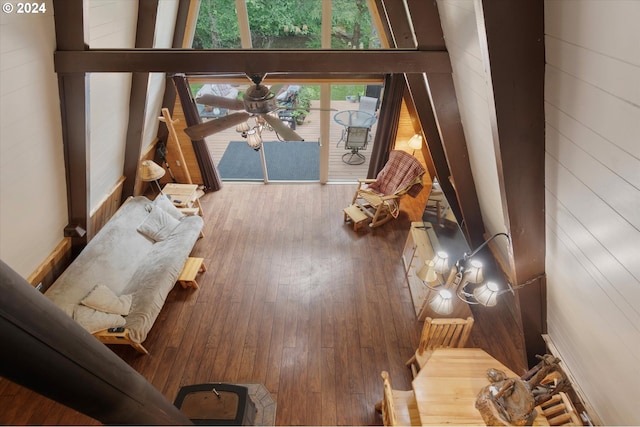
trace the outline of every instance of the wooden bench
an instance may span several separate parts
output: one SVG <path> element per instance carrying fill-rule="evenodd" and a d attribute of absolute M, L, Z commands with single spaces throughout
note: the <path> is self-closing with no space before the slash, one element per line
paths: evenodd
<path fill-rule="evenodd" d="M 195 257 L 188 257 L 180 275 L 178 278 L 178 283 L 180 283 L 183 288 L 190 286 L 197 290 L 199 287 L 196 280 L 196 277 L 198 273 L 206 271 L 206 267 L 204 263 L 204 259 Z"/>
<path fill-rule="evenodd" d="M 358 229 L 364 225 L 368 217 L 360 208 L 357 204 L 353 204 L 343 209 L 344 213 L 344 222 L 353 221 L 354 231 L 358 231 Z"/>

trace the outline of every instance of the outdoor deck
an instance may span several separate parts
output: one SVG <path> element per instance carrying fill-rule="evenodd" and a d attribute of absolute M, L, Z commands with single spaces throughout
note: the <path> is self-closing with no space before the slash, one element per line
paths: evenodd
<path fill-rule="evenodd" d="M 332 107 L 337 111 L 330 111 L 329 165 L 328 182 L 353 182 L 360 178 L 366 178 L 369 160 L 376 128 L 376 124 L 373 125 L 369 144 L 365 150 L 360 152 L 366 157 L 365 163 L 358 165 L 350 165 L 342 162 L 342 155 L 346 152 L 343 141 L 338 145 L 344 127 L 334 121 L 333 116 L 340 111 L 358 109 L 359 104 L 346 101 L 332 101 Z M 242 140 L 240 134 L 235 131 L 235 126 L 205 138 L 215 164 L 218 165 L 230 141 Z M 320 135 L 320 110 L 311 110 L 304 123 L 296 127 L 295 131 L 306 141 L 319 141 Z M 263 141 L 277 140 L 275 133 L 268 131 L 263 131 Z M 319 101 L 312 101 L 312 108 L 319 108 Z"/>

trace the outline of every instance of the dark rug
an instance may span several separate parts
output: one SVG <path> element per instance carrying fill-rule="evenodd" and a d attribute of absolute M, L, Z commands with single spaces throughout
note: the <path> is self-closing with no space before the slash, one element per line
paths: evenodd
<path fill-rule="evenodd" d="M 319 145 L 315 142 L 293 142 L 265 141 L 263 145 L 269 180 L 274 181 L 319 181 Z M 218 170 L 223 180 L 263 180 L 260 152 L 251 149 L 245 141 L 231 141 L 225 151 L 218 165 Z"/>

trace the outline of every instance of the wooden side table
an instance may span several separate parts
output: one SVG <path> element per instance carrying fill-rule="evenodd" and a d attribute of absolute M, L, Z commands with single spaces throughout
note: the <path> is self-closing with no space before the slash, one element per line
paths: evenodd
<path fill-rule="evenodd" d="M 197 274 L 206 271 L 206 267 L 204 263 L 204 259 L 196 257 L 188 257 L 180 275 L 178 278 L 178 284 L 179 282 L 184 289 L 189 286 L 195 288 L 193 289 L 198 289 L 198 285 L 196 279 Z"/>
<path fill-rule="evenodd" d="M 440 249 L 437 237 L 429 222 L 413 222 L 405 244 L 402 255 L 402 260 L 408 285 L 418 320 L 422 321 L 427 317 L 464 318 L 473 317 L 469 305 L 454 298 L 454 308 L 453 312 L 447 315 L 438 314 L 431 309 L 429 305 L 429 300 L 435 296 L 436 291 L 429 289 L 417 276 L 417 271 L 421 268 L 425 261 L 431 260 L 436 252 Z"/>
<path fill-rule="evenodd" d="M 202 216 L 202 210 L 199 202 L 198 185 L 194 184 L 187 184 L 169 183 L 164 186 L 162 193 L 169 197 L 172 203 L 185 214 L 190 215 L 196 214 Z"/>

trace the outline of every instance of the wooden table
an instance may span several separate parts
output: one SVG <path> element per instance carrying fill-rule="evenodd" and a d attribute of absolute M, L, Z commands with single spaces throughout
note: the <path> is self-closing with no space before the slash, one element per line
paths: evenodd
<path fill-rule="evenodd" d="M 478 394 L 482 388 L 489 384 L 486 374 L 487 369 L 494 368 L 504 371 L 510 377 L 520 377 L 513 372 L 483 350 L 474 348 L 435 349 L 428 362 L 420 370 L 412 383 L 420 415 L 420 419 L 423 426 L 437 425 L 485 425 L 483 418 L 475 407 L 475 402 Z M 548 425 L 546 418 L 539 414 L 533 425 Z"/>
<path fill-rule="evenodd" d="M 198 197 L 198 185 L 194 184 L 189 184 L 167 183 L 162 190 L 163 194 L 167 195 L 175 206 L 186 214 L 197 214 L 202 216 L 202 212 Z"/>
<path fill-rule="evenodd" d="M 412 222 L 410 230 L 403 250 L 402 257 L 405 273 L 405 275 L 418 320 L 423 321 L 426 317 L 439 318 L 462 318 L 473 317 L 469 305 L 461 301 L 457 298 L 454 298 L 452 313 L 445 315 L 437 313 L 431 309 L 428 303 L 438 292 L 428 288 L 417 276 L 417 272 L 427 260 L 431 260 L 436 252 L 440 250 L 438 239 L 429 222 Z"/>

